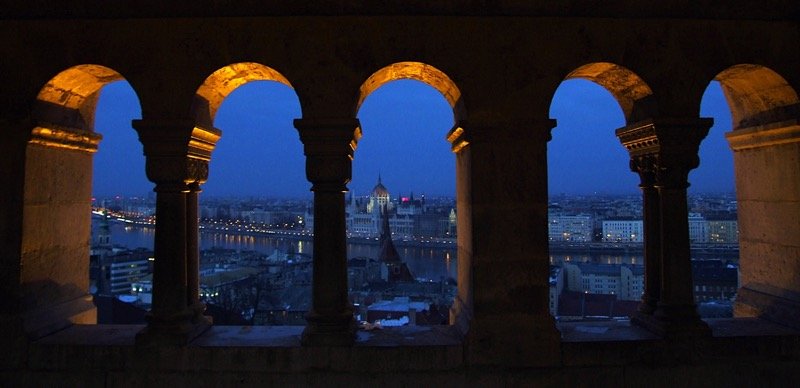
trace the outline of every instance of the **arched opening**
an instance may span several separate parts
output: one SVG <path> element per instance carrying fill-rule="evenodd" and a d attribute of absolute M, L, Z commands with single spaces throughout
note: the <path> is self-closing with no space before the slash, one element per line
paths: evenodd
<path fill-rule="evenodd" d="M 795 90 L 779 74 L 764 66 L 751 64 L 739 64 L 731 67 L 719 73 L 714 80 L 719 82 L 731 111 L 732 123 L 733 130 L 772 125 L 788 121 L 796 121 L 798 116 L 798 96 Z"/>
<path fill-rule="evenodd" d="M 632 123 L 655 116 L 657 112 L 657 107 L 653 98 L 653 93 L 649 86 L 636 74 L 630 70 L 622 66 L 606 62 L 597 62 L 581 66 L 566 75 L 565 80 L 580 79 L 591 81 L 605 88 L 615 99 L 623 113 L 626 123 Z"/>
<path fill-rule="evenodd" d="M 457 123 L 465 118 L 466 112 L 461 96 L 461 92 L 453 81 L 444 73 L 440 70 L 428 64 L 417 62 L 405 61 L 407 62 L 398 62 L 385 67 L 374 73 L 361 85 L 360 89 L 359 98 L 356 105 L 355 113 L 359 112 L 361 106 L 367 97 L 378 88 L 389 82 L 397 80 L 408 79 L 419 81 L 426 84 L 435 89 L 443 96 L 453 110 L 454 121 Z"/>
<path fill-rule="evenodd" d="M 700 116 L 714 118 L 714 124 L 698 150 L 700 165 L 689 173 L 690 186 L 688 190 L 689 215 L 688 219 L 691 248 L 693 289 L 699 315 L 703 318 L 720 318 L 732 316 L 732 303 L 738 287 L 738 229 L 733 169 L 733 156 L 724 135 L 731 127 L 731 115 L 722 88 L 718 82 L 711 82 L 701 99 Z"/>
<path fill-rule="evenodd" d="M 152 294 L 153 238 L 155 232 L 155 195 L 152 183 L 146 178 L 144 154 L 136 132 L 131 125 L 132 120 L 141 118 L 141 109 L 135 92 L 127 82 L 120 80 L 109 84 L 102 88 L 96 105 L 95 128 L 104 135 L 102 143 L 94 157 L 94 169 L 92 191 L 92 230 L 90 258 L 90 288 L 98 309 L 98 324 L 143 324 L 145 311 L 150 309 Z"/>
<path fill-rule="evenodd" d="M 192 104 L 191 112 L 197 125 L 204 126 L 209 128 L 213 127 L 216 115 L 226 97 L 240 86 L 252 81 L 275 81 L 292 88 L 290 82 L 279 72 L 267 66 L 252 62 L 241 62 L 222 67 L 211 74 L 198 89 Z"/>
<path fill-rule="evenodd" d="M 386 324 L 430 325 L 456 322 L 459 318 L 459 304 L 469 301 L 469 276 L 470 258 L 461 244 L 467 239 L 460 234 L 466 221 L 461 219 L 464 207 L 458 182 L 464 171 L 455 166 L 462 162 L 457 150 L 464 145 L 457 122 L 465 117 L 460 91 L 446 75 L 432 66 L 416 62 L 400 62 L 384 68 L 374 74 L 362 85 L 357 111 L 363 132 L 355 155 L 354 170 L 347 206 L 349 292 L 356 309 L 357 319 L 374 323 L 379 319 Z M 457 151 L 455 164 L 450 153 Z"/>
<path fill-rule="evenodd" d="M 21 286 L 26 314 L 26 331 L 33 337 L 43 335 L 73 323 L 97 323 L 97 311 L 90 293 L 90 258 L 93 158 L 101 138 L 94 130 L 97 107 L 103 87 L 124 78 L 117 72 L 101 65 L 79 65 L 59 73 L 42 88 L 33 106 L 32 115 L 36 124 L 26 150 L 26 163 L 23 219 L 23 251 L 21 259 Z"/>
<path fill-rule="evenodd" d="M 206 314 L 213 316 L 215 325 L 305 325 L 305 315 L 311 308 L 312 255 L 312 229 L 305 224 L 313 206 L 304 171 L 305 161 L 302 146 L 292 120 L 302 116 L 299 100 L 290 83 L 278 71 L 257 63 L 236 63 L 214 72 L 198 90 L 193 113 L 199 125 L 212 125 L 224 131 L 216 145 L 210 165 L 208 181 L 202 186 L 204 193 L 199 203 L 200 230 L 199 277 L 199 297 L 207 306 Z"/>
<path fill-rule="evenodd" d="M 642 203 L 638 177 L 630 171 L 628 154 L 613 131 L 638 119 L 652 92 L 640 78 L 623 67 L 607 63 L 597 63 L 583 66 L 570 73 L 555 92 L 551 102 L 550 115 L 558 124 L 548 145 L 548 177 L 549 182 L 548 231 L 550 254 L 550 312 L 560 321 L 595 319 L 604 320 L 628 316 L 637 308 L 644 289 L 644 279 Z"/>
<path fill-rule="evenodd" d="M 800 127 L 798 123 L 798 97 L 794 88 L 781 76 L 767 67 L 751 64 L 739 64 L 724 70 L 714 78 L 719 84 L 731 111 L 732 131 L 725 134 L 733 154 L 739 238 L 739 288 L 734 305 L 734 316 L 757 316 L 795 327 L 797 321 L 786 317 L 796 313 L 797 294 L 800 290 L 800 259 L 797 253 L 800 248 L 800 226 L 797 215 L 800 211 L 800 169 L 796 168 L 800 152 Z"/>

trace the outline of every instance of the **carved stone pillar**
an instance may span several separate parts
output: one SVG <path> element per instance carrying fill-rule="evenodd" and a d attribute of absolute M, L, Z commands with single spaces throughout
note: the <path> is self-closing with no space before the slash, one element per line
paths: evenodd
<path fill-rule="evenodd" d="M 459 299 L 454 307 L 454 313 L 471 314 L 466 340 L 468 363 L 478 365 L 544 366 L 559 363 L 560 337 L 549 309 L 549 269 L 547 207 L 547 145 L 554 120 L 503 119 L 499 120 L 474 120 L 462 123 L 463 133 L 457 135 L 458 128 L 449 137 L 457 154 L 457 165 L 470 171 L 458 171 L 459 178 L 457 195 L 460 206 L 465 199 L 470 202 L 459 208 Z M 461 288 L 472 286 L 471 293 Z M 468 217 L 468 222 L 462 223 L 462 217 Z M 461 283 L 462 278 L 467 278 L 469 282 Z"/>
<path fill-rule="evenodd" d="M 656 170 L 655 159 L 651 156 L 646 155 L 632 158 L 630 165 L 632 170 L 640 175 L 640 188 L 642 192 L 643 238 L 645 268 L 644 291 L 638 313 L 643 314 L 652 314 L 655 310 L 660 299 L 660 291 L 662 275 L 661 270 L 660 207 L 660 201 L 658 191 L 655 187 L 655 176 Z M 637 320 L 637 313 L 632 318 Z"/>
<path fill-rule="evenodd" d="M 472 203 L 471 158 L 469 143 L 465 136 L 461 123 L 457 123 L 447 135 L 447 139 L 451 144 L 451 149 L 456 157 L 456 200 L 457 222 L 457 246 L 458 270 L 457 279 L 458 291 L 449 312 L 449 323 L 456 326 L 463 335 L 467 333 L 473 317 L 472 307 L 473 303 L 472 248 Z"/>
<path fill-rule="evenodd" d="M 348 297 L 346 237 L 346 222 L 344 193 L 351 178 L 353 153 L 360 135 L 359 121 L 355 119 L 298 119 L 293 123 L 299 132 L 306 157 L 306 174 L 314 193 L 314 231 L 312 297 L 312 308 L 306 317 L 308 323 L 302 335 L 302 344 L 312 346 L 345 346 L 354 344 L 356 325 L 353 315 L 353 309 Z"/>
<path fill-rule="evenodd" d="M 699 165 L 698 149 L 701 140 L 706 136 L 713 120 L 702 119 L 649 119 L 617 130 L 617 135 L 634 160 L 646 157 L 652 158 L 655 169 L 654 187 L 658 194 L 658 220 L 646 219 L 645 223 L 659 222 L 660 272 L 660 289 L 655 309 L 651 314 L 639 314 L 633 321 L 664 337 L 679 337 L 707 335 L 711 332 L 697 314 L 693 293 L 686 190 L 689 186 L 688 173 Z M 646 234 L 655 231 L 655 226 L 646 225 Z M 649 203 L 646 211 L 652 212 L 656 207 Z"/>
<path fill-rule="evenodd" d="M 188 186 L 186 207 L 187 221 L 187 304 L 193 312 L 193 322 L 198 323 L 211 323 L 211 317 L 201 315 L 206 309 L 205 304 L 200 301 L 199 296 L 200 291 L 199 286 L 199 259 L 200 255 L 199 232 L 199 218 L 198 213 L 199 203 L 200 183 L 194 182 Z"/>
<path fill-rule="evenodd" d="M 134 120 L 134 125 L 144 146 L 148 179 L 155 183 L 156 201 L 156 227 L 154 249 L 153 300 L 151 310 L 146 317 L 148 326 L 137 335 L 137 344 L 154 344 L 185 345 L 210 326 L 210 319 L 202 316 L 202 309 L 198 303 L 197 286 L 198 277 L 197 250 L 198 245 L 197 196 L 199 185 L 207 179 L 210 153 L 220 135 L 217 130 L 196 127 L 190 122 L 166 120 L 162 121 L 144 120 Z"/>

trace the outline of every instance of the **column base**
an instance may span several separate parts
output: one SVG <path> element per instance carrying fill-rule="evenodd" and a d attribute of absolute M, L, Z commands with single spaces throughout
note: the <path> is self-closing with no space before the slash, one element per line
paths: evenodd
<path fill-rule="evenodd" d="M 471 309 L 460 297 L 456 296 L 450 309 L 449 310 L 449 323 L 457 328 L 463 336 L 469 331 L 469 325 L 473 315 Z"/>
<path fill-rule="evenodd" d="M 644 328 L 653 333 L 663 338 L 675 339 L 678 338 L 694 338 L 709 337 L 711 333 L 710 327 L 703 321 L 698 316 L 693 305 L 689 306 L 682 306 L 670 307 L 660 306 L 651 314 L 640 311 L 635 312 L 631 317 L 631 323 Z"/>
<path fill-rule="evenodd" d="M 85 294 L 73 299 L 53 305 L 44 306 L 23 313 L 24 328 L 27 335 L 30 339 L 37 339 L 75 324 L 95 324 L 97 321 L 97 309 L 93 302 L 93 296 L 90 294 Z"/>
<path fill-rule="evenodd" d="M 206 311 L 206 306 L 203 302 L 198 302 L 188 307 L 193 313 L 191 320 L 192 324 L 205 324 L 209 326 L 213 324 L 213 316 L 206 316 L 202 313 Z"/>
<path fill-rule="evenodd" d="M 158 345 L 175 346 L 185 346 L 212 326 L 212 317 L 194 315 L 192 310 L 188 310 L 184 313 L 169 319 L 160 319 L 151 315 L 147 315 L 148 325 L 136 335 L 136 346 L 154 346 Z"/>
<path fill-rule="evenodd" d="M 467 360 L 470 365 L 501 365 L 507 367 L 538 367 L 559 365 L 561 361 L 561 333 L 556 329 L 555 321 L 551 315 L 547 314 L 542 316 L 529 314 L 500 314 L 502 315 L 476 317 L 472 322 L 466 337 Z"/>
<path fill-rule="evenodd" d="M 352 346 L 355 342 L 357 327 L 353 314 L 349 311 L 338 315 L 321 315 L 311 311 L 306 316 L 307 324 L 301 336 L 301 344 L 304 346 Z"/>
<path fill-rule="evenodd" d="M 657 307 L 657 301 L 652 299 L 643 299 L 640 303 L 638 307 L 637 311 L 634 315 L 638 314 L 651 315 L 654 313 Z"/>
<path fill-rule="evenodd" d="M 774 322 L 800 330 L 800 293 L 771 286 L 762 284 L 749 284 L 742 287 L 738 290 L 734 305 L 734 317 L 756 317 Z"/>

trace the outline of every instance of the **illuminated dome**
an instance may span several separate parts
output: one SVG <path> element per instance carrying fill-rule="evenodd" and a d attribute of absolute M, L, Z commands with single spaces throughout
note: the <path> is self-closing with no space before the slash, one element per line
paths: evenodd
<path fill-rule="evenodd" d="M 381 179 L 380 174 L 378 178 L 378 182 L 376 185 L 373 189 L 371 195 L 373 197 L 388 197 L 390 196 L 389 192 L 385 186 L 381 184 Z"/>

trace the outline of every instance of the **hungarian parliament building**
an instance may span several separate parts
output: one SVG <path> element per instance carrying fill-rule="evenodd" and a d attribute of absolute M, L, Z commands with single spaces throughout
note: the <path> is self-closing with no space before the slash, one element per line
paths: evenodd
<path fill-rule="evenodd" d="M 413 194 L 392 199 L 388 189 L 383 185 L 379 176 L 378 181 L 368 197 L 359 198 L 351 193 L 346 205 L 346 224 L 349 237 L 376 238 L 380 237 L 382 219 L 385 212 L 394 238 L 404 240 L 435 238 L 456 238 L 456 212 L 452 204 L 446 206 L 440 204 L 434 205 L 426 203 L 424 194 L 417 199 Z M 309 211 L 305 217 L 306 227 L 313 230 L 314 220 L 313 212 Z"/>

